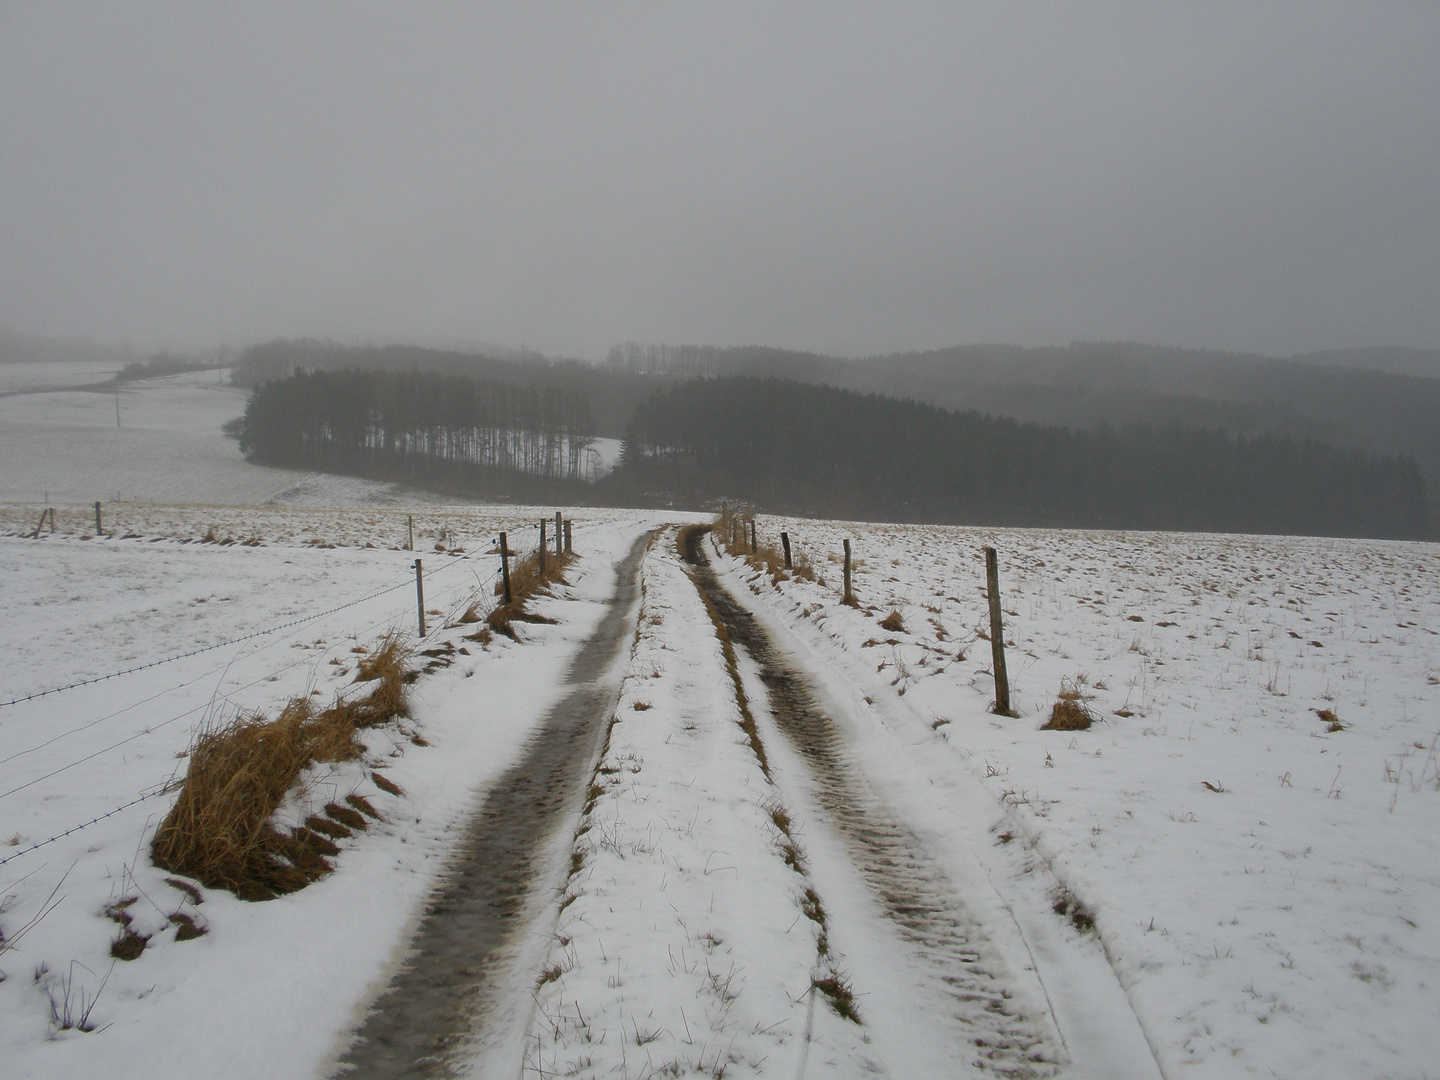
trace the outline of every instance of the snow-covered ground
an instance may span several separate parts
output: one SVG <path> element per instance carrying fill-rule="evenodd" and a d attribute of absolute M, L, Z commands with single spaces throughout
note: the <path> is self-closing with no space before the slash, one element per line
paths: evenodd
<path fill-rule="evenodd" d="M 575 545 L 584 553 L 573 586 L 552 602 L 565 616 L 556 626 L 527 626 L 523 647 L 500 637 L 487 648 L 460 641 L 471 655 L 416 686 L 413 731 L 427 747 L 397 734 L 366 733 L 371 755 L 406 793 L 403 801 L 378 790 L 357 766 L 340 766 L 315 790 L 317 805 L 355 791 L 369 796 L 388 818 L 342 856 L 345 869 L 293 896 L 255 905 L 209 889 L 198 907 L 148 862 L 148 839 L 173 799 L 163 788 L 185 766 L 181 756 L 197 728 L 245 709 L 274 713 L 290 696 L 310 694 L 327 701 L 354 678 L 354 647 L 373 643 L 394 627 L 414 641 L 415 594 L 410 552 L 292 545 L 224 546 L 161 538 L 0 537 L 0 581 L 13 616 L 0 626 L 0 650 L 7 660 L 0 700 L 20 697 L 240 638 L 246 640 L 108 680 L 0 708 L 0 926 L 7 944 L 0 956 L 0 1054 L 6 1076 L 312 1076 L 329 1056 L 398 946 L 446 852 L 447 836 L 489 778 L 504 768 L 554 695 L 570 653 L 604 610 L 614 560 L 647 525 L 642 518 L 612 515 L 575 521 Z M 444 625 L 474 599 L 492 600 L 499 559 L 431 554 L 426 557 L 426 607 L 436 612 L 426 647 L 474 629 Z M 522 551 L 538 510 L 472 511 L 458 539 L 476 551 L 502 527 Z M 154 936 L 139 961 L 119 964 L 108 953 L 118 927 L 103 914 L 107 905 L 133 895 L 136 932 Z M 167 916 L 187 912 L 209 930 L 197 940 L 178 942 Z M 330 540 L 360 541 L 371 534 L 363 524 L 347 533 L 344 513 L 331 515 Z M 53 1011 L 76 1022 L 98 997 L 87 1019 L 94 1033 L 61 1029 Z M 34 846 L 98 817 L 98 822 L 40 847 Z M 186 538 L 209 518 L 199 510 Z"/>
<path fill-rule="evenodd" d="M 1433 1069 L 1440 874 L 1434 827 L 1440 807 L 1436 555 L 1434 546 L 1319 540 L 886 527 L 761 519 L 762 536 L 785 524 L 824 582 L 774 581 L 731 558 L 716 560 L 849 731 L 868 776 L 989 926 L 1018 1007 L 1054 1016 L 1063 1074 L 1107 1076 L 1085 1049 L 1134 1019 L 1165 1075 L 1422 1076 Z M 560 693 L 560 673 L 600 615 L 620 556 L 658 518 L 621 512 L 577 517 L 573 584 L 541 607 L 560 622 L 482 648 L 435 624 L 471 654 L 417 684 L 414 725 L 370 746 L 407 794 L 398 800 L 342 767 L 317 797 L 361 791 L 381 806 L 388 822 L 347 843 L 337 873 L 288 898 L 254 905 L 208 890 L 198 908 L 147 862 L 146 842 L 172 796 L 162 794 L 196 725 L 236 708 L 274 710 L 295 693 L 327 697 L 351 679 L 352 647 L 414 621 L 412 554 L 363 544 L 400 539 L 372 510 L 258 509 L 234 522 L 267 534 L 259 547 L 191 543 L 223 509 L 155 508 L 155 529 L 136 506 L 135 538 L 3 537 L 5 700 L 252 634 L 239 644 L 0 709 L 1 931 L 0 1017 L 7 1076 L 192 1075 L 314 1075 L 327 1070 L 412 925 L 457 824 Z M 918 976 L 865 930 L 863 885 L 845 886 L 843 852 L 805 792 L 803 762 L 762 722 L 775 780 L 767 783 L 745 742 L 712 625 L 674 554 L 672 529 L 653 544 L 597 798 L 577 827 L 577 869 L 543 957 L 528 1035 L 512 1052 L 532 1074 L 640 1075 L 673 1062 L 730 1075 L 791 1075 L 808 1046 L 807 1075 L 935 1075 L 935 1041 L 903 1027 Z M 429 569 L 426 606 L 446 613 L 493 591 L 492 536 L 530 537 L 541 510 L 436 508 L 417 544 Z M 832 920 L 831 959 L 854 989 L 865 1028 L 810 1005 L 816 933 L 771 810 L 781 805 Z M 999 546 L 1017 719 L 992 716 L 980 546 Z M 1085 688 L 1101 721 L 1087 732 L 1037 731 L 1064 679 Z M 106 905 L 126 896 L 150 946 L 135 963 L 112 962 Z M 1049 908 L 1057 884 L 1094 912 L 1095 932 L 1083 936 Z M 860 610 L 838 604 L 840 538 L 854 541 Z M 179 943 L 165 922 L 178 909 L 194 914 L 210 932 Z M 87 1033 L 60 1030 L 51 1010 L 81 1012 L 98 993 Z M 465 556 L 428 553 L 442 516 Z M 29 847 L 140 798 L 112 816 L 30 852 Z M 262 631 L 358 600 L 352 607 L 272 633 Z M 741 662 L 752 706 L 765 691 Z M 1314 710 L 1331 709 L 1344 726 L 1333 732 Z M 878 627 L 896 609 L 906 630 Z"/>
<path fill-rule="evenodd" d="M 103 382 L 113 377 L 119 371 L 119 365 L 112 364 L 56 362 L 52 363 L 0 363 L 0 394 L 27 392 L 42 388 L 79 386 Z"/>
<path fill-rule="evenodd" d="M 1440 551 L 1436 545 L 1290 538 L 870 526 L 763 519 L 762 537 L 787 529 L 797 549 L 812 557 L 826 584 L 771 579 L 746 569 L 754 602 L 793 633 L 815 671 L 874 702 L 874 720 L 893 736 L 897 772 L 924 761 L 911 783 L 983 784 L 1000 810 L 986 826 L 994 844 L 1021 845 L 1094 913 L 1096 933 L 1168 1075 L 1435 1076 L 1440 952 Z M 1015 720 L 994 716 L 985 602 L 982 547 L 999 548 Z M 1101 721 L 1086 732 L 1038 730 L 1066 683 L 1084 691 Z M 853 538 L 860 611 L 837 604 L 844 537 Z M 898 610 L 904 632 L 877 625 Z M 957 828 L 937 818 L 936 835 Z"/>
<path fill-rule="evenodd" d="M 417 502 L 384 485 L 255 469 L 217 431 L 244 399 L 184 380 L 135 394 L 155 422 L 123 467 L 138 501 L 114 503 L 92 480 L 104 414 L 38 431 L 18 406 L 50 395 L 0 398 L 0 446 L 11 505 L 0 505 L 0 908 L 0 1076 L 324 1076 L 333 1071 L 357 1022 L 394 969 L 464 820 L 565 691 L 564 674 L 615 592 L 615 569 L 637 538 L 653 531 L 628 645 L 613 674 L 619 704 L 586 808 L 575 808 L 554 867 L 551 910 L 531 927 L 515 1007 L 521 1026 L 470 1062 L 478 1076 L 959 1076 L 977 1056 L 940 989 L 948 974 L 886 919 L 806 755 L 768 714 L 761 668 L 739 647 L 732 665 L 674 544 L 679 514 L 576 511 L 570 584 L 537 606 L 555 621 L 480 646 L 452 618 L 470 602 L 494 598 L 496 533 L 524 552 L 552 510 Z M 1440 1005 L 1440 546 L 1344 540 L 883 526 L 761 518 L 762 541 L 786 528 L 821 580 L 779 580 L 710 549 L 721 580 L 749 607 L 832 720 L 878 827 L 904 841 L 942 914 L 971 930 L 976 968 L 996 993 L 994 1029 L 1028 1050 L 1034 1075 L 1435 1077 Z M 148 862 L 148 845 L 195 729 L 244 709 L 273 713 L 297 694 L 327 701 L 354 679 L 355 651 L 395 629 L 415 640 L 414 554 L 424 559 L 430 647 L 449 641 L 465 651 L 415 685 L 411 720 L 365 740 L 405 796 L 384 793 L 358 764 L 336 766 L 310 797 L 366 794 L 386 819 L 345 843 L 335 873 L 281 900 L 250 904 L 206 888 L 198 905 Z M 994 716 L 981 547 L 999 548 L 1012 694 L 1020 718 Z M 46 490 L 74 489 L 52 533 L 30 540 L 42 498 L 9 479 L 28 462 Z M 1099 721 L 1086 732 L 1039 730 L 1062 687 L 1085 694 Z M 110 905 L 133 896 L 127 911 L 150 944 L 136 961 L 112 961 Z M 829 973 L 853 992 L 861 1024 L 841 1017 L 809 987 Z M 841 539 L 853 540 L 859 609 L 839 604 Z M 173 482 L 186 502 L 214 489 L 221 505 L 157 505 Z M 204 937 L 176 940 L 174 913 L 203 925 Z M 1094 917 L 1089 932 L 1053 909 L 1057 899 Z M 107 537 L 91 539 L 93 498 L 104 499 Z M 56 417 L 75 392 L 30 415 Z M 741 691 L 757 724 L 742 730 Z"/>
<path fill-rule="evenodd" d="M 286 503 L 394 504 L 402 497 L 394 485 L 349 478 L 329 477 L 250 464 L 241 457 L 236 442 L 222 434 L 222 424 L 242 414 L 249 391 L 218 382 L 216 372 L 197 372 L 126 383 L 109 392 L 73 390 L 0 396 L 0 501 L 55 505 L 129 501 L 167 503 L 240 504 Z"/>

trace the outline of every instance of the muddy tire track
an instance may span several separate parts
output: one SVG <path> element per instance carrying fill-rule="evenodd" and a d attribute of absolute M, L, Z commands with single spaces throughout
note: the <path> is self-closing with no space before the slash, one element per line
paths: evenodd
<path fill-rule="evenodd" d="M 355 1033 L 355 1041 L 339 1060 L 336 1075 L 374 1080 L 451 1076 L 465 1069 L 456 1052 L 469 1045 L 509 966 L 513 946 L 527 928 L 534 898 L 559 882 L 540 881 L 551 842 L 567 818 L 578 811 L 619 691 L 607 677 L 631 635 L 630 621 L 638 593 L 639 567 L 649 536 L 640 537 L 617 569 L 617 587 L 599 627 L 581 646 L 566 678 L 576 688 L 555 706 L 527 745 L 523 757 L 492 785 L 459 841 L 412 937 L 408 955 Z"/>
<path fill-rule="evenodd" d="M 757 664 L 775 723 L 812 770 L 816 799 L 846 843 L 877 904 L 911 949 L 922 970 L 929 969 L 950 1003 L 958 1040 L 967 1040 L 973 1049 L 970 1064 L 998 1076 L 1030 1079 L 1054 1076 L 1062 1054 L 1041 1034 L 1041 1027 L 1020 1012 L 1013 1002 L 994 953 L 974 918 L 916 837 L 876 795 L 845 748 L 835 723 L 822 709 L 808 683 L 789 664 L 751 614 L 719 583 L 704 549 L 704 530 L 694 529 L 681 534 L 681 552 L 701 593 L 707 598 L 731 638 Z"/>

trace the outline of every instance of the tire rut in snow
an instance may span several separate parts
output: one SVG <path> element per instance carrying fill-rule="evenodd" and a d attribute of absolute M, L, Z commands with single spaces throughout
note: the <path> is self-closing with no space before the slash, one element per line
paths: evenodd
<path fill-rule="evenodd" d="M 773 720 L 814 772 L 816 798 L 847 843 L 878 904 L 925 966 L 933 971 L 954 1003 L 953 1015 L 975 1050 L 975 1065 L 1002 1077 L 1033 1078 L 1053 1076 L 1058 1055 L 1032 1023 L 1015 1009 L 1009 993 L 989 964 L 990 950 L 983 933 L 918 840 L 874 794 L 847 753 L 834 721 L 824 713 L 805 679 L 789 666 L 751 614 L 720 584 L 704 551 L 702 530 L 686 533 L 682 554 L 730 636 L 759 666 Z"/>
<path fill-rule="evenodd" d="M 525 929 L 527 904 L 537 890 L 539 864 L 566 815 L 579 808 L 599 744 L 615 704 L 616 689 L 604 679 L 629 637 L 628 621 L 638 590 L 638 568 L 649 537 L 641 537 L 618 567 L 616 592 L 597 630 L 583 643 L 566 679 L 577 688 L 556 705 L 526 747 L 524 756 L 493 784 L 458 844 L 411 940 L 409 955 L 355 1033 L 355 1042 L 340 1059 L 338 1075 L 365 1079 L 451 1076 L 462 1064 L 449 1060 L 453 1051 L 468 1043 L 494 985 L 504 971 L 510 947 Z"/>

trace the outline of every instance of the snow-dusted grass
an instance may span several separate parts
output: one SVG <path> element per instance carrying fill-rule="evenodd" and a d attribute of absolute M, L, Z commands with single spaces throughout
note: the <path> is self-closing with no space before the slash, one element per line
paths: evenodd
<path fill-rule="evenodd" d="M 1005 813 L 992 823 L 992 843 L 1026 846 L 1094 915 L 1097 932 L 1166 1071 L 1198 1076 L 1273 1075 L 1418 1076 L 1433 1068 L 1440 931 L 1440 847 L 1433 828 L 1440 812 L 1440 550 L 1435 545 L 1287 538 L 895 527 L 761 519 L 762 539 L 784 528 L 819 568 L 823 585 L 735 569 L 776 624 L 789 628 L 824 677 L 866 695 L 894 756 L 871 761 L 900 785 L 907 770 L 959 788 L 981 782 Z M 993 715 L 982 545 L 998 546 L 1015 720 Z M 1038 730 L 1066 683 L 1083 688 L 1103 722 L 1078 733 Z M 841 540 L 853 538 L 859 611 L 839 605 Z M 953 823 L 931 821 L 936 835 L 956 834 Z M 878 625 L 899 610 L 904 631 Z"/>
<path fill-rule="evenodd" d="M 504 767 L 559 690 L 569 655 L 600 617 L 612 587 L 611 569 L 644 522 L 612 518 L 576 521 L 577 560 L 558 598 L 537 602 L 558 623 L 523 627 L 524 645 L 497 638 L 487 648 L 463 638 L 476 627 L 451 622 L 470 602 L 492 603 L 498 558 L 433 555 L 425 560 L 432 631 L 423 648 L 452 640 L 461 651 L 413 687 L 413 723 L 363 732 L 367 756 L 307 775 L 308 802 L 281 808 L 294 821 L 352 793 L 366 797 L 385 818 L 343 845 L 335 873 L 291 896 L 255 905 L 204 889 L 200 905 L 148 863 L 148 839 L 173 798 L 163 788 L 184 771 L 183 753 L 198 726 L 246 708 L 274 712 L 294 695 L 327 703 L 355 678 L 356 652 L 396 628 L 414 640 L 415 597 L 410 552 L 265 544 L 252 548 L 151 539 L 122 539 L 0 537 L 0 569 L 12 615 L 0 625 L 4 701 L 263 630 L 370 596 L 333 614 L 162 666 L 0 709 L 0 859 L 0 930 L 7 938 L 0 959 L 0 1059 L 8 1076 L 171 1076 L 310 1075 L 323 1068 L 396 949 L 478 788 Z M 521 534 L 531 511 L 471 510 L 466 529 L 473 550 L 500 527 Z M 107 909 L 133 898 L 122 910 L 148 945 L 136 961 L 113 960 L 110 949 L 121 928 Z M 160 516 L 193 536 L 209 515 L 169 507 Z M 177 941 L 177 913 L 207 931 L 201 937 Z M 113 810 L 112 816 L 32 851 L 28 848 Z M 405 794 L 399 798 L 370 779 L 375 767 Z M 63 1026 L 87 1007 L 90 1033 Z"/>

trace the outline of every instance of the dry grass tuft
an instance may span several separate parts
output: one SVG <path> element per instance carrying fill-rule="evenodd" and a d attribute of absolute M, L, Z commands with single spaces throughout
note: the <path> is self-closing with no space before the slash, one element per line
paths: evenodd
<path fill-rule="evenodd" d="M 356 728 L 375 727 L 409 714 L 404 686 L 410 681 L 408 668 L 409 650 L 402 642 L 398 633 L 392 633 L 383 639 L 377 647 L 359 663 L 354 681 L 358 683 L 379 679 L 381 684 L 365 698 L 345 706 L 351 710 L 350 720 Z"/>
<path fill-rule="evenodd" d="M 147 936 L 140 935 L 127 926 L 121 932 L 111 943 L 110 954 L 115 960 L 130 961 L 137 959 L 144 951 L 149 940 Z"/>
<path fill-rule="evenodd" d="M 898 610 L 893 610 L 878 624 L 884 629 L 893 633 L 902 633 L 906 632 L 902 616 Z"/>
<path fill-rule="evenodd" d="M 259 714 L 240 714 L 230 721 L 200 730 L 190 748 L 188 771 L 175 804 L 156 832 L 151 851 L 156 865 L 213 887 L 229 889 L 242 899 L 261 900 L 298 890 L 332 869 L 326 858 L 339 852 L 333 840 L 352 836 L 353 821 L 365 822 L 357 810 L 334 803 L 327 807 L 328 816 L 313 815 L 303 827 L 285 832 L 272 821 L 277 808 L 303 780 L 303 774 L 313 763 L 358 760 L 364 751 L 357 739 L 357 729 L 376 726 L 405 714 L 406 649 L 392 635 L 361 661 L 357 681 L 379 680 L 379 685 L 363 699 L 338 702 L 321 712 L 308 697 L 292 699 L 274 721 Z M 400 795 L 399 789 L 375 774 L 377 786 Z"/>
<path fill-rule="evenodd" d="M 1041 730 L 1060 730 L 1064 731 L 1087 730 L 1100 717 L 1084 703 L 1094 696 L 1083 691 L 1086 678 L 1082 675 L 1073 680 L 1067 678 L 1062 680 L 1062 685 L 1048 721 L 1041 726 Z"/>
<path fill-rule="evenodd" d="M 1061 698 L 1056 701 L 1052 708 L 1050 717 L 1040 730 L 1054 730 L 1069 731 L 1090 729 L 1096 716 L 1087 706 L 1078 700 Z"/>
<path fill-rule="evenodd" d="M 513 623 L 518 622 L 553 624 L 555 620 L 525 611 L 525 607 L 528 601 L 555 584 L 567 584 L 564 574 L 566 567 L 577 557 L 571 553 L 557 556 L 552 552 L 545 555 L 543 571 L 538 551 L 515 562 L 510 572 L 512 602 L 499 604 L 485 619 L 486 628 L 518 640 Z"/>
<path fill-rule="evenodd" d="M 193 917 L 183 912 L 176 912 L 168 915 L 168 921 L 177 927 L 175 941 L 193 940 L 202 936 L 208 932 L 206 927 L 197 923 Z"/>
<path fill-rule="evenodd" d="M 372 770 L 371 775 L 372 782 L 380 789 L 396 797 L 404 797 L 404 791 L 397 785 L 386 777 L 380 772 Z"/>
<path fill-rule="evenodd" d="M 1052 910 L 1058 915 L 1069 920 L 1079 933 L 1088 934 L 1094 930 L 1095 920 L 1093 912 L 1067 889 L 1061 887 L 1053 897 Z"/>
<path fill-rule="evenodd" d="M 862 1023 L 857 1004 L 847 976 L 830 967 L 822 975 L 812 976 L 812 987 L 824 995 L 828 1003 L 838 1016 L 857 1024 Z"/>
<path fill-rule="evenodd" d="M 1315 709 L 1315 713 L 1327 726 L 1326 730 L 1329 732 L 1336 732 L 1345 730 L 1346 724 L 1340 720 L 1337 714 L 1332 709 Z"/>

